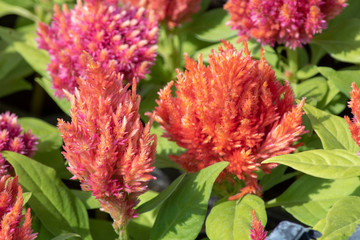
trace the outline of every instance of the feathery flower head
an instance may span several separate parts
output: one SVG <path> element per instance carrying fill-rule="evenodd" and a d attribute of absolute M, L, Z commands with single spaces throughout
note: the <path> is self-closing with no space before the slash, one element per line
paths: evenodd
<path fill-rule="evenodd" d="M 267 230 L 266 232 L 263 226 L 262 227 L 261 221 L 258 220 L 256 216 L 255 210 L 253 208 L 252 213 L 252 229 L 250 229 L 250 234 L 251 240 L 266 240 Z"/>
<path fill-rule="evenodd" d="M 284 44 L 289 47 L 294 49 L 310 42 L 314 34 L 323 32 L 321 31 L 327 28 L 327 21 L 333 18 L 340 13 L 342 9 L 346 6 L 346 0 L 261 0 L 229 0 L 224 7 L 229 13 L 231 18 L 228 23 L 232 28 L 237 30 L 241 40 L 246 40 L 250 38 L 254 38 L 263 44 L 267 44 L 274 45 L 275 43 Z"/>
<path fill-rule="evenodd" d="M 132 91 L 128 90 L 130 84 L 123 86 L 121 77 L 116 72 L 116 61 L 110 61 L 108 68 L 102 68 L 101 64 L 94 61 L 89 56 L 83 55 L 83 62 L 87 57 L 88 65 L 87 71 L 83 78 L 78 78 L 79 89 L 76 89 L 74 95 L 67 93 L 71 103 L 71 111 L 72 123 L 67 123 L 60 119 L 58 125 L 64 141 L 64 155 L 69 164 L 68 170 L 74 175 L 74 179 L 80 180 L 82 189 L 86 191 L 92 191 L 94 196 L 99 200 L 104 211 L 109 212 L 114 220 L 114 229 L 118 231 L 125 227 L 130 219 L 136 217 L 136 212 L 134 208 L 138 202 L 137 197 L 146 191 L 148 181 L 155 178 L 149 174 L 155 168 L 151 166 L 155 157 L 156 137 L 150 134 L 151 121 L 143 127 L 138 111 L 139 109 L 140 98 L 136 93 L 136 81 L 133 82 Z"/>
<path fill-rule="evenodd" d="M 201 0 L 175 0 L 177 1 L 171 0 L 120 0 L 124 3 L 130 3 L 135 6 L 141 6 L 149 10 L 153 10 L 158 21 L 166 21 L 169 28 L 172 28 L 180 25 L 182 22 L 189 21 L 191 16 L 196 13 L 201 9 Z"/>
<path fill-rule="evenodd" d="M 0 219 L 1 223 L 0 228 L 0 239 L 13 240 L 32 240 L 36 238 L 37 233 L 32 233 L 31 224 L 31 216 L 30 209 L 27 210 L 26 217 L 22 215 L 23 199 L 21 186 L 18 183 L 18 177 L 10 178 L 10 175 L 5 175 L 1 177 L 0 184 Z M 25 218 L 22 224 L 20 222 Z"/>
<path fill-rule="evenodd" d="M 177 70 L 176 97 L 173 97 L 171 88 L 175 82 L 170 82 L 159 94 L 158 106 L 154 110 L 155 120 L 160 123 L 165 132 L 163 136 L 188 150 L 180 156 L 169 156 L 188 172 L 196 172 L 216 162 L 226 161 L 230 163 L 218 180 L 234 177 L 245 180 L 246 186 L 239 194 L 230 199 L 236 199 L 248 193 L 260 193 L 255 171 L 261 169 L 268 174 L 275 164 L 260 164 L 265 159 L 274 156 L 293 152 L 297 148 L 293 144 L 305 132 L 302 123 L 302 108 L 304 100 L 298 105 L 294 105 L 294 95 L 287 81 L 283 86 L 276 80 L 274 72 L 265 60 L 263 53 L 260 61 L 253 60 L 247 48 L 243 51 L 238 51 L 229 43 L 223 42 L 225 49 L 219 45 L 219 52 L 213 50 L 209 58 L 209 66 L 204 66 L 201 54 L 197 63 L 189 57 L 185 56 L 185 73 Z"/>
<path fill-rule="evenodd" d="M 156 55 L 158 29 L 156 20 L 151 13 L 142 8 L 121 8 L 117 6 L 117 1 L 113 0 L 85 0 L 84 5 L 81 0 L 77 0 L 77 4 L 73 10 L 69 10 L 66 5 L 63 5 L 63 12 L 56 4 L 54 8 L 55 13 L 51 27 L 39 22 L 38 31 L 39 38 L 37 40 L 40 48 L 47 50 L 51 57 L 51 62 L 48 66 L 48 70 L 53 81 L 53 86 L 56 96 L 60 97 L 64 97 L 63 88 L 72 94 L 77 86 L 76 77 L 83 77 L 86 71 L 86 63 L 79 60 L 80 56 L 84 51 L 91 55 L 95 61 L 99 61 L 104 69 L 106 68 L 111 60 L 115 60 L 116 71 L 124 74 L 124 80 L 131 82 L 135 76 L 138 79 L 144 78 L 145 74 L 149 73 L 149 68 L 153 65 Z"/>
<path fill-rule="evenodd" d="M 352 111 L 353 117 L 352 122 L 348 116 L 344 117 L 347 122 L 349 125 L 350 130 L 352 137 L 359 147 L 360 145 L 360 96 L 360 90 L 356 85 L 354 81 L 352 84 L 353 91 L 349 94 L 351 95 L 351 99 L 348 106 L 352 109 Z"/>
<path fill-rule="evenodd" d="M 0 114 L 0 151 L 8 150 L 30 157 L 32 157 L 37 149 L 36 147 L 37 143 L 37 138 L 32 134 L 30 130 L 26 132 L 22 133 L 23 129 L 17 121 L 18 119 L 16 115 L 9 112 Z M 10 174 L 13 170 L 10 164 L 0 155 L 0 177 L 7 174 Z"/>

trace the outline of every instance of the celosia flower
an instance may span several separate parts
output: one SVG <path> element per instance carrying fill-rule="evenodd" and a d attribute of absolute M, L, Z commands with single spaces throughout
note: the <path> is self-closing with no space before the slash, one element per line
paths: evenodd
<path fill-rule="evenodd" d="M 352 84 L 353 91 L 350 93 L 351 97 L 351 101 L 349 102 L 349 106 L 352 110 L 353 117 L 352 122 L 348 116 L 345 116 L 345 119 L 349 125 L 350 130 L 352 137 L 359 147 L 360 145 L 360 120 L 359 122 L 360 116 L 360 90 L 356 85 L 354 81 Z"/>
<path fill-rule="evenodd" d="M 188 57 L 185 58 L 186 72 L 177 71 L 176 97 L 173 97 L 171 88 L 174 82 L 170 82 L 159 94 L 158 107 L 155 108 L 155 120 L 159 122 L 165 131 L 164 136 L 175 142 L 180 146 L 188 150 L 179 156 L 169 156 L 188 172 L 196 172 L 216 162 L 226 161 L 230 163 L 220 178 L 235 176 L 241 180 L 245 180 L 246 186 L 240 193 L 229 199 L 236 199 L 248 193 L 260 193 L 255 172 L 260 168 L 267 173 L 276 165 L 272 164 L 260 165 L 263 160 L 273 156 L 294 152 L 296 146 L 292 144 L 304 133 L 304 126 L 302 126 L 302 108 L 304 100 L 298 105 L 294 107 L 294 95 L 287 81 L 282 85 L 276 80 L 274 72 L 266 61 L 262 53 L 260 62 L 252 59 L 246 46 L 244 52 L 238 51 L 229 43 L 224 42 L 225 48 L 219 47 L 220 53 L 213 50 L 209 58 L 209 66 L 204 66 L 201 54 L 197 63 Z"/>
<path fill-rule="evenodd" d="M 53 81 L 53 86 L 56 96 L 60 97 L 64 97 L 63 88 L 73 94 L 77 85 L 76 80 L 77 77 L 83 77 L 86 71 L 86 63 L 79 60 L 80 56 L 84 51 L 91 55 L 95 60 L 101 62 L 103 68 L 106 68 L 111 60 L 116 60 L 116 71 L 124 74 L 124 80 L 131 82 L 135 76 L 137 79 L 144 78 L 149 71 L 150 66 L 153 65 L 156 54 L 158 29 L 156 19 L 143 8 L 130 8 L 128 9 L 117 7 L 117 1 L 113 0 L 85 0 L 84 6 L 81 0 L 77 0 L 77 4 L 74 9 L 69 11 L 66 5 L 63 6 L 63 12 L 61 12 L 59 6 L 55 5 L 54 9 L 55 13 L 51 26 L 39 23 L 38 31 L 39 39 L 37 39 L 39 47 L 48 51 L 51 58 L 51 62 L 48 66 L 48 70 Z"/>
<path fill-rule="evenodd" d="M 261 0 L 229 0 L 224 7 L 230 14 L 231 18 L 228 23 L 232 28 L 237 30 L 241 40 L 246 40 L 250 38 L 254 38 L 263 44 L 269 44 L 273 45 L 276 43 L 283 44 L 294 49 L 306 43 L 310 42 L 314 34 L 323 32 L 321 31 L 327 28 L 327 21 L 335 17 L 346 5 L 346 0 Z"/>
<path fill-rule="evenodd" d="M 36 239 L 37 233 L 32 233 L 31 224 L 31 216 L 30 209 L 27 210 L 26 217 L 22 215 L 23 198 L 22 193 L 22 189 L 18 182 L 18 177 L 11 179 L 9 175 L 5 175 L 1 177 L 0 184 L 0 218 L 1 222 L 0 229 L 0 239 L 9 240 L 31 240 Z M 25 218 L 22 224 L 20 222 Z"/>
<path fill-rule="evenodd" d="M 152 164 L 155 156 L 156 140 L 155 136 L 150 134 L 151 121 L 143 127 L 138 111 L 139 109 L 140 98 L 136 93 L 136 80 L 133 84 L 131 92 L 126 85 L 124 88 L 120 77 L 116 72 L 116 61 L 110 61 L 108 68 L 102 68 L 102 65 L 83 55 L 83 60 L 88 59 L 88 66 L 87 71 L 83 78 L 78 79 L 79 89 L 75 89 L 75 95 L 67 94 L 71 102 L 71 111 L 72 123 L 66 123 L 60 119 L 58 126 L 64 141 L 64 155 L 69 164 L 68 170 L 74 175 L 74 179 L 80 180 L 82 189 L 86 191 L 92 191 L 94 196 L 99 200 L 104 211 L 109 212 L 114 220 L 114 228 L 120 235 L 130 219 L 136 217 L 136 212 L 134 208 L 138 202 L 137 197 L 146 191 L 148 181 L 155 178 L 149 174 L 153 169 Z"/>
<path fill-rule="evenodd" d="M 22 133 L 23 129 L 17 122 L 18 117 L 14 114 L 10 114 L 10 112 L 7 112 L 0 115 L 0 151 L 8 150 L 30 157 L 32 157 L 37 149 L 36 147 L 37 143 L 37 138 L 32 134 L 30 130 L 26 132 Z M 0 177 L 7 174 L 11 174 L 13 170 L 10 164 L 0 155 Z"/>
<path fill-rule="evenodd" d="M 177 1 L 171 0 L 120 0 L 124 3 L 130 3 L 135 6 L 141 6 L 147 8 L 145 9 L 153 10 L 158 21 L 163 21 L 167 22 L 169 28 L 174 28 L 172 27 L 179 26 L 183 22 L 190 20 L 191 15 L 197 13 L 201 8 L 201 0 L 175 0 Z"/>
<path fill-rule="evenodd" d="M 250 234 L 251 240 L 264 240 L 266 239 L 267 231 L 266 232 L 263 226 L 262 227 L 261 221 L 258 220 L 256 216 L 255 210 L 253 208 L 252 213 L 252 229 L 250 229 Z"/>

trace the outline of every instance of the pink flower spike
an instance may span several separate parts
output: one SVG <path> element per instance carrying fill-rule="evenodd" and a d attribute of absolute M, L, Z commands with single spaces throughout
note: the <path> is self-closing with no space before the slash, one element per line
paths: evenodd
<path fill-rule="evenodd" d="M 30 157 L 32 157 L 37 149 L 36 146 L 38 144 L 37 139 L 31 132 L 30 130 L 26 132 L 22 133 L 23 131 L 22 127 L 18 123 L 18 117 L 14 114 L 9 113 L 11 112 L 7 112 L 0 115 L 0 151 L 6 150 L 11 151 Z M 0 155 L 0 177 L 1 177 L 7 174 L 12 174 L 13 169 L 9 163 Z"/>
<path fill-rule="evenodd" d="M 338 15 L 346 5 L 346 0 L 275 0 L 228 0 L 224 7 L 229 13 L 231 17 L 228 23 L 233 29 L 237 30 L 240 37 L 240 41 L 252 38 L 263 44 L 275 45 L 275 43 L 282 44 L 290 48 L 294 49 L 308 43 L 313 39 L 313 35 L 317 33 L 321 33 L 323 29 L 327 29 L 327 21 Z"/>
<path fill-rule="evenodd" d="M 94 60 L 99 62 L 103 68 L 108 67 L 110 61 L 115 61 L 115 71 L 123 74 L 125 81 L 132 82 L 134 76 L 137 80 L 145 78 L 145 74 L 149 73 L 149 69 L 154 63 L 156 55 L 158 31 L 157 22 L 152 13 L 142 8 L 126 8 L 118 7 L 116 0 L 86 0 L 84 4 L 82 0 L 78 0 L 74 9 L 70 10 L 64 4 L 61 11 L 58 5 L 54 6 L 54 15 L 52 24 L 49 26 L 40 22 L 38 26 L 38 32 L 39 37 L 37 40 L 39 47 L 48 51 L 51 58 L 51 62 L 48 66 L 48 70 L 52 79 L 56 97 L 65 97 L 63 89 L 73 94 L 78 85 L 76 81 L 76 77 L 84 77 L 87 68 L 86 66 L 87 62 L 82 61 L 80 58 L 84 51 L 91 55 Z"/>
<path fill-rule="evenodd" d="M 261 221 L 258 220 L 256 216 L 255 210 L 253 208 L 252 213 L 252 229 L 250 229 L 250 236 L 252 240 L 266 240 L 267 230 L 266 232 L 263 226 L 262 227 Z"/>
<path fill-rule="evenodd" d="M 10 175 L 1 176 L 0 185 L 0 239 L 13 240 L 31 240 L 36 239 L 37 233 L 32 233 L 31 226 L 31 216 L 30 209 L 27 210 L 26 217 L 22 214 L 23 199 L 21 186 L 18 183 L 18 177 L 10 178 Z M 20 222 L 25 218 L 22 224 Z"/>
<path fill-rule="evenodd" d="M 87 62 L 87 71 L 83 77 L 76 79 L 80 89 L 76 89 L 74 95 L 67 93 L 71 103 L 71 112 L 72 122 L 68 123 L 58 119 L 58 127 L 64 141 L 64 155 L 69 165 L 68 169 L 81 183 L 82 191 L 92 191 L 93 195 L 99 200 L 103 211 L 110 213 L 114 221 L 114 229 L 120 234 L 132 218 L 136 217 L 136 212 L 134 208 L 138 202 L 138 196 L 146 191 L 148 182 L 155 178 L 150 174 L 154 168 L 152 165 L 155 157 L 156 141 L 155 135 L 150 135 L 152 120 L 144 126 L 140 120 L 139 109 L 140 98 L 136 93 L 136 80 L 133 81 L 132 89 L 129 89 L 129 84 L 123 86 L 122 75 L 116 74 L 116 61 L 111 61 L 106 69 L 100 63 L 96 62 L 88 55 L 82 55 L 82 60 Z"/>

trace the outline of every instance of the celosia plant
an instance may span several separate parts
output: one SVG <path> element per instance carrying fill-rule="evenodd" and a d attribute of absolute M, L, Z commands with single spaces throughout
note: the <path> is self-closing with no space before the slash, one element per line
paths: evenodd
<path fill-rule="evenodd" d="M 37 234 L 32 232 L 31 225 L 31 216 L 30 209 L 27 209 L 26 216 L 22 214 L 23 201 L 24 201 L 22 194 L 22 189 L 18 182 L 18 177 L 10 178 L 10 175 L 5 175 L 1 177 L 0 184 L 0 219 L 1 223 L 0 228 L 0 239 L 7 240 L 32 240 L 36 238 Z M 25 219 L 21 225 L 21 223 L 25 216 Z"/>
<path fill-rule="evenodd" d="M 200 9 L 201 0 L 176 0 L 178 1 L 170 0 L 120 0 L 125 3 L 130 3 L 135 6 L 141 6 L 147 8 L 145 9 L 153 10 L 158 21 L 163 21 L 167 22 L 168 27 L 171 28 L 178 26 L 183 22 L 190 20 L 191 15 L 198 12 Z"/>
<path fill-rule="evenodd" d="M 345 119 L 349 125 L 352 137 L 359 147 L 360 145 L 360 120 L 359 122 L 360 114 L 360 110 L 359 106 L 360 102 L 360 91 L 355 82 L 353 82 L 352 85 L 353 90 L 352 91 L 350 95 L 351 95 L 351 99 L 349 103 L 349 107 L 350 107 L 352 111 L 353 117 L 352 122 L 348 116 L 345 116 Z"/>
<path fill-rule="evenodd" d="M 37 139 L 31 132 L 31 130 L 24 132 L 20 125 L 17 121 L 18 119 L 16 115 L 9 112 L 7 112 L 0 115 L 0 151 L 8 150 L 22 154 L 29 157 L 32 157 L 37 149 L 36 147 L 37 143 Z M 0 177 L 8 174 L 12 174 L 13 170 L 11 166 L 0 154 Z"/>
<path fill-rule="evenodd" d="M 131 82 L 135 76 L 138 79 L 144 78 L 153 64 L 156 54 L 158 29 L 156 20 L 151 13 L 142 8 L 121 8 L 117 6 L 117 1 L 86 0 L 83 5 L 82 0 L 78 0 L 74 10 L 69 10 L 65 4 L 61 13 L 59 6 L 55 5 L 54 9 L 55 13 L 51 27 L 45 24 L 40 22 L 38 28 L 38 39 L 39 47 L 48 51 L 51 58 L 51 62 L 48 66 L 48 70 L 52 79 L 56 97 L 64 97 L 63 88 L 73 94 L 77 84 L 75 79 L 79 76 L 84 76 L 87 63 L 79 60 L 81 54 L 85 51 L 92 56 L 95 60 L 100 62 L 103 68 L 108 67 L 110 61 L 115 60 L 116 71 L 121 72 L 124 76 L 124 80 Z"/>
<path fill-rule="evenodd" d="M 116 61 L 110 61 L 107 68 L 103 68 L 101 64 L 90 59 L 85 76 L 78 79 L 79 89 L 75 89 L 75 95 L 67 94 L 71 101 L 71 111 L 72 123 L 67 123 L 59 119 L 58 127 L 64 141 L 64 155 L 69 164 L 68 170 L 74 175 L 74 179 L 80 180 L 82 189 L 86 191 L 91 191 L 100 202 L 102 209 L 110 214 L 114 220 L 113 227 L 120 236 L 126 236 L 126 227 L 129 221 L 138 215 L 134 208 L 138 202 L 137 197 L 146 191 L 148 181 L 155 178 L 150 175 L 153 169 L 152 165 L 155 156 L 156 140 L 155 136 L 150 134 L 151 121 L 143 127 L 138 111 L 140 98 L 136 93 L 136 81 L 133 82 L 132 91 L 128 90 L 129 85 L 123 87 L 121 75 L 116 73 Z M 83 57 L 89 59 L 85 54 Z"/>
<path fill-rule="evenodd" d="M 231 18 L 228 23 L 232 28 L 237 30 L 241 40 L 247 40 L 254 37 L 259 43 L 275 45 L 275 43 L 282 44 L 294 49 L 310 42 L 314 34 L 323 32 L 321 31 L 327 28 L 327 21 L 333 18 L 340 13 L 342 9 L 346 6 L 346 0 L 303 0 L 299 1 L 289 0 L 265 0 L 261 1 L 247 0 L 229 0 L 224 7 L 229 13 Z"/>
<path fill-rule="evenodd" d="M 266 232 L 263 226 L 262 227 L 261 221 L 257 219 L 256 214 L 254 208 L 252 211 L 252 229 L 250 229 L 250 236 L 251 240 L 266 240 L 267 230 Z"/>
<path fill-rule="evenodd" d="M 155 120 L 159 122 L 165 131 L 164 136 L 175 142 L 180 146 L 188 150 L 179 156 L 170 156 L 188 172 L 196 172 L 217 162 L 226 161 L 230 163 L 221 176 L 235 176 L 241 180 L 245 180 L 246 185 L 241 192 L 229 199 L 237 199 L 247 193 L 259 194 L 261 191 L 257 183 L 257 176 L 255 172 L 261 168 L 267 174 L 276 164 L 260 164 L 263 160 L 270 157 L 293 152 L 297 148 L 294 144 L 304 132 L 304 126 L 302 126 L 302 108 L 304 100 L 295 107 L 293 93 L 287 81 L 283 85 L 276 80 L 274 72 L 262 54 L 260 61 L 253 60 L 246 46 L 244 51 L 237 51 L 230 43 L 224 42 L 225 49 L 220 46 L 217 53 L 214 49 L 209 57 L 209 66 L 204 66 L 201 54 L 197 63 L 186 55 L 185 60 L 186 72 L 177 71 L 176 97 L 173 97 L 171 88 L 175 82 L 169 83 L 159 94 L 158 107 L 155 108 Z"/>

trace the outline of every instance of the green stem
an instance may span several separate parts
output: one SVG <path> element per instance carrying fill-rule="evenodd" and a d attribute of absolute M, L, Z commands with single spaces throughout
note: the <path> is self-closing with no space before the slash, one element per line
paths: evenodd
<path fill-rule="evenodd" d="M 297 82 L 296 74 L 298 70 L 298 53 L 297 49 L 293 50 L 289 48 L 286 48 L 288 63 L 288 69 L 290 73 L 289 76 L 289 81 L 292 82 Z"/>
<path fill-rule="evenodd" d="M 125 227 L 120 229 L 119 228 L 118 233 L 119 237 L 116 239 L 114 240 L 130 240 L 127 230 L 127 228 Z"/>

